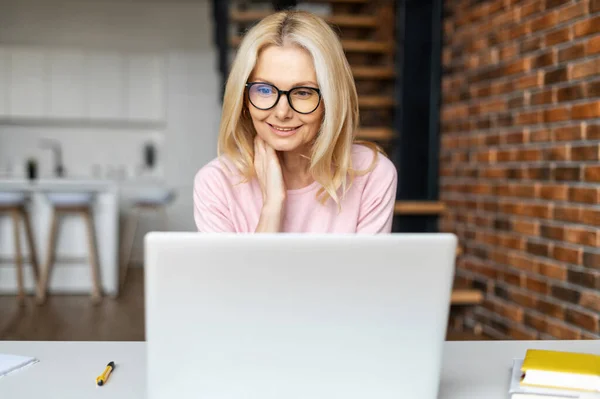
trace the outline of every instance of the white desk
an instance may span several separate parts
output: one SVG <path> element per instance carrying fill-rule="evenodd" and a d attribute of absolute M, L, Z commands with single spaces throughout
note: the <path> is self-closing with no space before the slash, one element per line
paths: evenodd
<path fill-rule="evenodd" d="M 0 398 L 38 399 L 43 398 L 78 399 L 84 398 L 137 399 L 145 398 L 145 344 L 141 342 L 122 343 L 106 342 L 20 342 L 0 341 L 0 352 L 36 356 L 41 362 L 0 379 Z M 445 343 L 444 358 L 439 399 L 506 399 L 512 357 L 523 357 L 527 348 L 540 348 L 586 352 L 600 354 L 600 340 L 589 341 L 503 341 L 449 342 Z M 95 387 L 95 378 L 112 359 L 118 367 L 111 376 L 108 384 L 103 387 Z"/>

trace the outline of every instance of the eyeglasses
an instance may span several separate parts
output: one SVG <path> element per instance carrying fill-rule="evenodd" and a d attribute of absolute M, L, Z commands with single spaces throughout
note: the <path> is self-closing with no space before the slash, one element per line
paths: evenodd
<path fill-rule="evenodd" d="M 302 86 L 293 88 L 287 91 L 280 90 L 275 86 L 270 84 L 259 82 L 246 83 L 248 91 L 248 96 L 250 101 L 253 106 L 261 110 L 268 110 L 274 107 L 279 101 L 282 94 L 286 96 L 290 107 L 295 111 L 302 114 L 308 114 L 314 112 L 319 106 L 321 99 L 321 94 L 319 89 L 311 87 L 306 87 Z"/>

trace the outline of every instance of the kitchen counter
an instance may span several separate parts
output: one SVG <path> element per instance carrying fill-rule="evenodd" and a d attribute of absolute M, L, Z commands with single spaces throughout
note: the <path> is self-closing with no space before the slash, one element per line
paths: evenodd
<path fill-rule="evenodd" d="M 26 191 L 30 192 L 37 191 L 78 191 L 92 192 L 105 191 L 108 189 L 116 189 L 118 186 L 116 182 L 112 180 L 79 179 L 67 178 L 61 179 L 58 178 L 54 179 L 42 179 L 31 181 L 24 179 L 0 179 L 0 191 Z"/>
<path fill-rule="evenodd" d="M 87 192 L 95 194 L 92 206 L 96 241 L 99 259 L 101 284 L 104 294 L 113 295 L 118 294 L 119 212 L 119 185 L 113 180 L 101 180 L 65 178 L 63 179 L 41 179 L 33 182 L 23 179 L 0 179 L 0 191 L 24 191 L 28 193 L 29 199 L 27 206 L 29 212 L 40 268 L 45 266 L 48 247 L 52 209 L 45 193 L 54 192 L 72 193 L 77 192 Z M 89 294 L 91 287 L 91 279 L 86 230 L 82 218 L 74 216 L 61 217 L 56 244 L 56 258 L 53 271 L 49 282 L 49 293 L 66 293 Z M 11 218 L 0 216 L 0 293 L 16 293 L 16 275 L 14 261 L 14 242 Z M 34 294 L 34 282 L 24 230 L 21 225 L 21 244 L 25 268 L 25 285 L 27 292 Z"/>

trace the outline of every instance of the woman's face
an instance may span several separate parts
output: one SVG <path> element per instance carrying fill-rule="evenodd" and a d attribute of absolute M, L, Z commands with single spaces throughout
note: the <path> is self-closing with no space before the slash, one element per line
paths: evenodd
<path fill-rule="evenodd" d="M 296 89 L 290 95 L 293 105 L 299 112 L 295 111 L 290 105 L 286 96 L 282 94 L 276 104 L 271 109 L 263 110 L 256 107 L 267 108 L 271 106 L 277 97 L 277 92 L 275 88 L 285 91 L 301 86 L 318 89 L 316 73 L 310 53 L 300 47 L 293 45 L 287 45 L 282 47 L 270 46 L 264 49 L 260 54 L 254 70 L 249 79 L 249 83 L 257 82 L 269 84 L 255 84 L 247 92 L 251 101 L 247 101 L 247 106 L 257 134 L 268 144 L 277 151 L 297 151 L 304 152 L 308 143 L 312 142 L 320 128 L 324 110 L 323 102 L 315 91 L 308 89 Z"/>

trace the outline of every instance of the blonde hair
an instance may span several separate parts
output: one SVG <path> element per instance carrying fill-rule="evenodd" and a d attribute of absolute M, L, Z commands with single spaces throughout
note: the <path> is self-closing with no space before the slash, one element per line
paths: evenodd
<path fill-rule="evenodd" d="M 337 34 L 333 30 L 324 20 L 308 12 L 302 11 L 281 11 L 266 17 L 248 31 L 240 44 L 227 81 L 224 96 L 218 143 L 219 156 L 224 154 L 231 160 L 246 181 L 255 176 L 253 161 L 253 141 L 256 134 L 251 118 L 244 110 L 245 94 L 245 86 L 255 66 L 261 50 L 270 45 L 281 46 L 288 44 L 295 44 L 307 50 L 312 56 L 325 110 L 320 130 L 312 146 L 309 170 L 312 176 L 322 187 L 318 194 L 324 204 L 329 195 L 340 206 L 339 188 L 344 194 L 350 186 L 355 175 L 369 172 L 375 165 L 378 152 L 384 153 L 380 148 L 372 143 L 363 143 L 374 150 L 374 159 L 368 170 L 361 172 L 353 169 L 351 153 L 359 123 L 358 97 L 352 72 Z"/>

